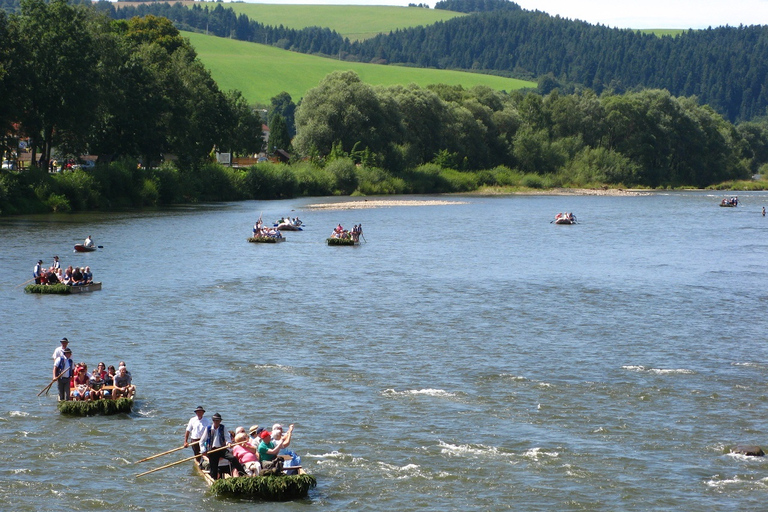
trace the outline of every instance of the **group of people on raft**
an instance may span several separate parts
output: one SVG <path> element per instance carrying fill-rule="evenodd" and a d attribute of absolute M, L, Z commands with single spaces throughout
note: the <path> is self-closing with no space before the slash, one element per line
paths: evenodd
<path fill-rule="evenodd" d="M 295 474 L 301 466 L 301 457 L 289 449 L 295 425 L 290 425 L 285 433 L 281 424 L 275 423 L 270 430 L 253 424 L 248 430 L 239 425 L 234 431 L 228 430 L 222 423 L 222 416 L 216 412 L 210 419 L 205 417 L 205 409 L 200 405 L 194 410 L 195 416 L 190 419 L 185 430 L 183 446 L 192 448 L 197 463 L 201 469 L 205 469 L 204 456 L 209 460 L 207 465 L 210 476 L 215 480 L 227 474 L 234 477 L 241 476 L 256 476 L 270 474 Z"/>
<path fill-rule="evenodd" d="M 562 220 L 560 219 L 567 220 L 572 222 L 576 222 L 576 218 L 574 214 L 571 212 L 561 212 L 556 215 L 555 220 Z"/>
<path fill-rule="evenodd" d="M 255 224 L 253 228 L 253 238 L 263 237 L 282 238 L 282 235 L 279 229 L 273 228 L 269 228 L 263 225 L 261 217 L 260 217 Z"/>
<path fill-rule="evenodd" d="M 727 198 L 723 198 L 721 202 L 721 205 L 728 206 L 738 206 L 738 197 L 734 196 L 735 197 Z"/>
<path fill-rule="evenodd" d="M 340 223 L 338 224 L 331 234 L 331 238 L 344 239 L 351 239 L 357 242 L 362 234 L 362 224 L 358 224 L 353 227 L 352 230 L 345 230 Z"/>
<path fill-rule="evenodd" d="M 93 276 L 89 266 L 83 267 L 74 267 L 70 265 L 66 269 L 62 270 L 58 255 L 54 256 L 53 263 L 48 267 L 43 267 L 43 261 L 39 259 L 33 270 L 33 277 L 36 284 L 48 285 L 60 283 L 71 286 L 77 286 L 90 284 L 93 280 Z"/>
<path fill-rule="evenodd" d="M 53 370 L 53 379 L 57 381 L 59 401 L 67 400 L 84 401 L 103 399 L 131 398 L 135 392 L 135 387 L 132 383 L 132 377 L 122 360 L 118 365 L 118 370 L 112 365 L 106 367 L 104 362 L 99 362 L 93 370 L 89 372 L 88 367 L 84 362 L 74 363 L 71 357 L 73 353 L 68 346 L 69 340 L 65 337 L 60 340 L 61 346 L 56 349 L 53 354 L 54 363 Z"/>

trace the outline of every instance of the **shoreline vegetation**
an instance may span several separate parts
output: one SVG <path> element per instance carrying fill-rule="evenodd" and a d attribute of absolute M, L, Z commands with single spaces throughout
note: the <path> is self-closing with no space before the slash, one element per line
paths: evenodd
<path fill-rule="evenodd" d="M 600 183 L 574 183 L 564 174 L 544 175 L 524 173 L 501 166 L 485 171 L 459 171 L 428 164 L 403 173 L 392 173 L 380 168 L 357 164 L 350 158 L 342 157 L 320 166 L 310 162 L 287 164 L 262 163 L 246 168 L 233 168 L 209 162 L 196 169 L 179 170 L 172 162 L 149 169 L 138 167 L 135 160 L 126 160 L 98 166 L 91 170 L 51 173 L 36 168 L 0 173 L 0 216 L 47 213 L 126 210 L 208 202 L 289 199 L 303 197 L 328 198 L 349 197 L 349 201 L 339 201 L 308 205 L 312 209 L 346 209 L 457 204 L 458 200 L 415 201 L 383 198 L 387 196 L 446 194 L 457 196 L 537 195 L 641 196 L 664 190 L 708 190 L 730 192 L 768 190 L 768 180 L 761 179 L 724 182 L 706 187 L 665 187 L 649 188 Z"/>

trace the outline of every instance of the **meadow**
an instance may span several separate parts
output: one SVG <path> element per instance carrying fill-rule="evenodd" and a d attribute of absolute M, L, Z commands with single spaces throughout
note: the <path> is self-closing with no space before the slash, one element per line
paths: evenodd
<path fill-rule="evenodd" d="M 410 27 L 431 25 L 437 22 L 455 18 L 466 14 L 451 11 L 409 7 L 386 6 L 336 5 L 292 5 L 238 3 L 225 4 L 239 14 L 244 14 L 251 19 L 263 24 L 298 29 L 314 26 L 326 27 L 351 40 L 363 40 L 379 34 Z"/>
<path fill-rule="evenodd" d="M 200 58 L 222 90 L 239 89 L 250 103 L 269 104 L 271 98 L 283 91 L 288 92 L 296 103 L 308 90 L 315 87 L 329 73 L 339 70 L 353 70 L 367 83 L 374 85 L 405 85 L 414 83 L 422 87 L 433 84 L 461 85 L 466 88 L 482 85 L 498 90 L 508 91 L 537 86 L 534 82 L 482 74 L 457 71 L 357 63 L 313 56 L 284 50 L 270 46 L 189 32 L 182 32 L 183 36 L 189 38 Z"/>

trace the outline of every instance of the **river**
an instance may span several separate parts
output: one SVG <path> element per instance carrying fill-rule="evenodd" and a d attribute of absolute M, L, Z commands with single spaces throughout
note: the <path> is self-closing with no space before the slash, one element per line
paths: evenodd
<path fill-rule="evenodd" d="M 767 445 L 768 220 L 760 214 L 768 193 L 740 193 L 739 208 L 718 208 L 721 193 L 671 192 L 634 196 L 410 196 L 397 199 L 440 203 L 358 209 L 312 209 L 307 205 L 352 200 L 343 197 L 196 205 L 154 211 L 33 216 L 0 218 L 2 365 L 0 390 L 1 508 L 8 510 L 234 511 L 249 510 L 399 510 L 728 511 L 763 510 L 768 489 L 768 461 L 728 453 L 737 444 Z M 192 454 L 186 450 L 137 465 L 137 459 L 182 445 L 185 424 L 198 404 L 221 416 L 226 427 L 295 423 L 294 448 L 318 484 L 306 500 L 279 504 L 224 500 L 211 496 L 188 462 L 136 479 L 135 474 Z M 58 414 L 54 394 L 35 396 L 51 379 L 52 353 L 62 335 L 69 338 L 74 361 L 113 364 L 125 359 L 139 389 L 133 413 L 76 419 Z M 65 265 L 89 265 L 104 289 L 88 294 L 61 296 L 24 294 L 22 286 L 38 258 L 49 264 L 56 253 Z M 265 221 L 298 214 L 307 227 L 278 245 L 245 242 L 260 211 Z M 337 224 L 363 224 L 365 242 L 356 247 L 327 247 L 325 239 Z M 557 211 L 574 211 L 580 223 L 563 227 L 550 222 Z M 71 250 L 89 234 L 102 249 L 85 255 Z"/>

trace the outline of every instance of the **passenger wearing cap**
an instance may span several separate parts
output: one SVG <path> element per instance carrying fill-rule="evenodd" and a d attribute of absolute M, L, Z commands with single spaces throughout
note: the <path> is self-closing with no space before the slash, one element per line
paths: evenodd
<path fill-rule="evenodd" d="M 55 360 L 53 370 L 53 379 L 58 379 L 57 383 L 59 400 L 70 400 L 70 381 L 74 364 L 71 358 L 71 349 L 67 348 L 63 348 L 63 355 Z"/>
<path fill-rule="evenodd" d="M 264 468 L 267 463 L 276 459 L 280 450 L 282 447 L 282 441 L 276 443 L 272 441 L 270 431 L 264 430 L 260 435 L 261 441 L 258 448 L 259 458 Z"/>
<path fill-rule="evenodd" d="M 202 459 L 200 456 L 200 447 L 199 442 L 206 428 L 210 427 L 212 423 L 210 419 L 204 417 L 205 409 L 201 406 L 199 406 L 194 410 L 195 416 L 190 419 L 185 430 L 184 441 L 184 446 L 185 448 L 191 445 L 199 467 L 202 466 Z"/>
<path fill-rule="evenodd" d="M 54 258 L 52 265 L 49 269 L 55 272 L 56 270 L 61 268 L 60 265 L 59 257 L 56 255 L 52 258 Z"/>
<path fill-rule="evenodd" d="M 219 461 L 221 458 L 228 460 L 233 470 L 232 476 L 238 476 L 242 473 L 246 473 L 245 469 L 239 461 L 228 448 L 231 446 L 232 440 L 230 433 L 221 422 L 222 418 L 220 414 L 217 413 L 212 416 L 212 425 L 205 429 L 200 440 L 201 454 L 208 457 L 209 463 L 209 472 L 211 477 L 215 480 L 219 478 Z"/>
<path fill-rule="evenodd" d="M 64 351 L 67 347 L 69 342 L 67 338 L 65 337 L 60 340 L 61 346 L 56 348 L 53 353 L 53 357 L 54 361 L 58 358 L 64 356 Z"/>
<path fill-rule="evenodd" d="M 265 430 L 264 427 L 259 427 L 258 425 L 254 425 L 250 427 L 248 432 L 249 440 L 249 444 L 255 448 L 258 449 L 259 444 L 261 440 L 260 439 L 259 435 Z"/>

